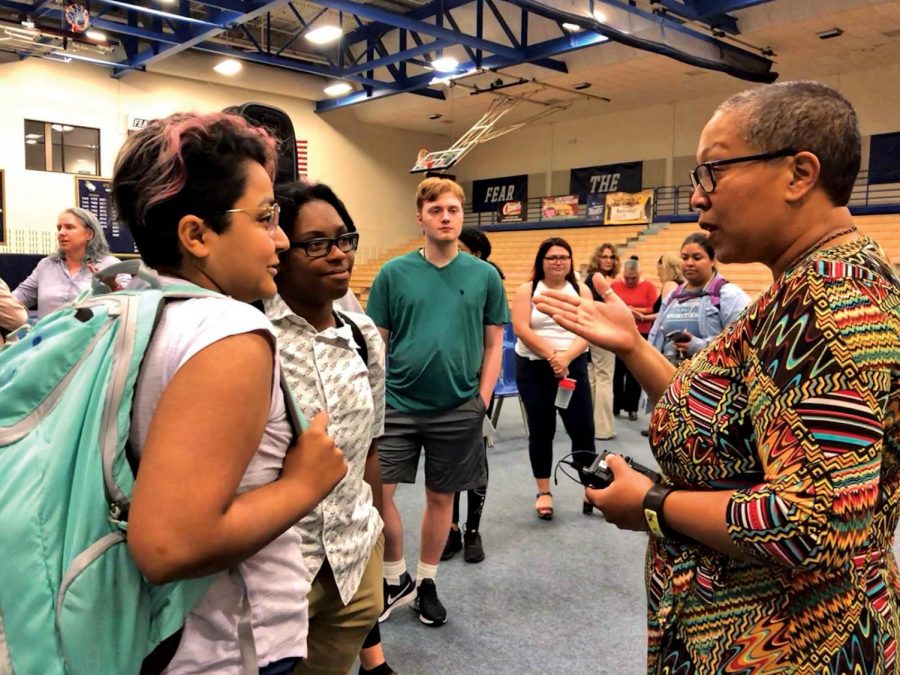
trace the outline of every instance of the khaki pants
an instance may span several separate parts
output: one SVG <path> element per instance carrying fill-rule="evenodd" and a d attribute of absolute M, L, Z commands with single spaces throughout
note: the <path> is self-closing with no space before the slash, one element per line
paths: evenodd
<path fill-rule="evenodd" d="M 326 561 L 314 579 L 308 596 L 309 606 L 309 629 L 307 641 L 307 657 L 294 670 L 294 674 L 322 674 L 345 675 L 349 672 L 367 635 L 375 624 L 383 609 L 383 580 L 382 575 L 384 539 L 380 534 L 371 553 L 357 592 L 346 606 L 342 603 L 331 567 Z"/>
<path fill-rule="evenodd" d="M 612 352 L 591 346 L 590 350 L 591 360 L 588 367 L 588 371 L 593 401 L 594 427 L 594 437 L 600 439 L 615 436 L 615 424 L 613 412 L 613 375 L 615 367 L 615 356 Z"/>

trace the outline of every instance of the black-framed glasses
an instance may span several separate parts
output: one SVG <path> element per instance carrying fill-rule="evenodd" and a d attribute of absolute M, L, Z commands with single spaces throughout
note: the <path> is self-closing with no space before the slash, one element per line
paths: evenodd
<path fill-rule="evenodd" d="M 269 236 L 274 236 L 276 228 L 278 227 L 280 211 L 280 206 L 277 202 L 268 206 L 247 208 L 237 208 L 226 210 L 219 213 L 223 214 L 227 214 L 243 212 L 244 213 L 261 213 L 262 217 L 259 218 L 259 222 L 267 224 L 266 225 Z"/>
<path fill-rule="evenodd" d="M 776 151 L 706 162 L 697 165 L 690 173 L 691 184 L 695 191 L 698 187 L 706 194 L 712 194 L 717 186 L 715 171 L 717 167 L 734 164 L 757 161 L 764 161 L 794 155 L 798 152 L 792 148 L 786 148 Z"/>
<path fill-rule="evenodd" d="M 549 256 L 544 256 L 544 260 L 551 263 L 557 263 L 569 261 L 572 257 L 569 255 L 553 255 Z"/>
<path fill-rule="evenodd" d="M 325 257 L 329 254 L 333 246 L 336 246 L 341 252 L 346 253 L 357 250 L 359 239 L 359 232 L 349 232 L 334 238 L 316 238 L 301 242 L 290 242 L 290 249 L 298 248 L 304 250 L 307 256 L 313 258 Z"/>

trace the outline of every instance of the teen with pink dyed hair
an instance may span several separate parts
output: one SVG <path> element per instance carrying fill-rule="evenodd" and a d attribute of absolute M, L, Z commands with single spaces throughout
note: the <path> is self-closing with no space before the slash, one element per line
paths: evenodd
<path fill-rule="evenodd" d="M 113 195 L 120 220 L 129 228 L 146 263 L 157 270 L 164 283 L 191 283 L 222 295 L 167 303 L 143 362 L 135 394 L 130 442 L 140 461 L 129 518 L 128 547 L 139 569 L 153 583 L 215 574 L 213 585 L 187 618 L 181 634 L 162 644 L 175 654 L 163 659 L 165 673 L 244 673 L 238 637 L 245 587 L 260 674 L 289 673 L 306 652 L 308 576 L 300 553 L 300 536 L 292 526 L 325 496 L 347 471 L 343 456 L 325 432 L 326 414 L 316 416 L 294 446 L 280 386 L 276 339 L 266 318 L 247 302 L 274 296 L 279 252 L 287 249 L 288 240 L 279 227 L 272 182 L 275 141 L 264 131 L 251 126 L 241 118 L 224 114 L 180 114 L 156 121 L 126 141 L 117 160 L 113 178 Z"/>

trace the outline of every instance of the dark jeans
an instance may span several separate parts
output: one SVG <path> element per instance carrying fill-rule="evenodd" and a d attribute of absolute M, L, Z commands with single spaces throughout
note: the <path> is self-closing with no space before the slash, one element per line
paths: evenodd
<path fill-rule="evenodd" d="M 614 402 L 613 406 L 614 414 L 617 415 L 622 410 L 629 412 L 637 412 L 641 393 L 641 387 L 636 378 L 634 377 L 620 358 L 616 356 L 615 363 L 615 368 L 613 378 L 613 388 Z M 647 335 L 642 335 L 642 338 L 647 339 Z"/>
<path fill-rule="evenodd" d="M 595 455 L 594 440 L 593 411 L 589 380 L 587 371 L 588 355 L 584 353 L 569 364 L 569 377 L 576 379 L 576 386 L 567 409 L 557 409 L 554 404 L 559 383 L 549 363 L 544 360 L 533 361 L 516 355 L 516 383 L 527 413 L 529 436 L 529 452 L 534 478 L 550 478 L 552 466 L 552 446 L 556 428 L 556 411 L 558 410 L 571 441 L 574 461 L 584 465 L 590 464 Z"/>

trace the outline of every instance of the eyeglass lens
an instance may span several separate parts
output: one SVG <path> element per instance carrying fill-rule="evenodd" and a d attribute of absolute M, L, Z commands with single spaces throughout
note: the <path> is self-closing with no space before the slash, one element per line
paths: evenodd
<path fill-rule="evenodd" d="M 357 249 L 359 234 L 354 232 L 341 235 L 335 238 L 319 238 L 300 243 L 308 255 L 312 257 L 325 257 L 331 250 L 332 246 L 337 246 L 340 251 L 346 253 Z"/>
<path fill-rule="evenodd" d="M 553 263 L 562 262 L 570 260 L 571 256 L 565 255 L 554 255 L 550 256 L 545 256 L 543 260 Z"/>

